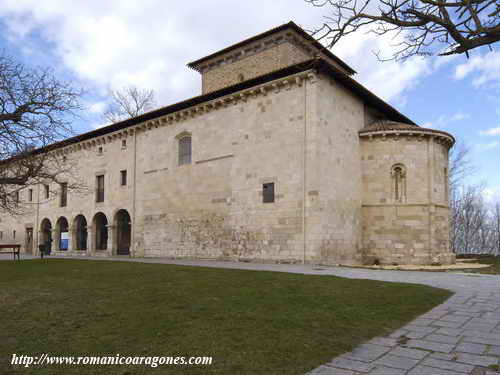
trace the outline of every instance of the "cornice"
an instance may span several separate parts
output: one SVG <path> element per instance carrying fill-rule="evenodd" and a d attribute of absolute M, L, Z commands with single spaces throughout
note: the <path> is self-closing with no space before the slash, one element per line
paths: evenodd
<path fill-rule="evenodd" d="M 420 142 L 430 138 L 436 142 L 451 147 L 455 143 L 455 139 L 449 134 L 444 132 L 422 128 L 415 127 L 415 129 L 407 130 L 392 130 L 370 131 L 366 131 L 359 133 L 359 137 L 370 140 L 379 139 L 382 141 L 386 141 L 390 139 L 394 141 L 407 139 L 412 140 L 416 140 Z"/>

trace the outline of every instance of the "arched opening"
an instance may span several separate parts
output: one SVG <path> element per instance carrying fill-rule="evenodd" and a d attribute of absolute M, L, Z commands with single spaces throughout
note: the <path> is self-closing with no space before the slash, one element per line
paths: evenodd
<path fill-rule="evenodd" d="M 406 199 L 406 167 L 402 164 L 395 164 L 391 169 L 391 174 L 393 181 L 393 197 L 396 202 L 404 202 Z"/>
<path fill-rule="evenodd" d="M 69 227 L 67 219 L 64 217 L 60 217 L 57 221 L 56 226 L 57 238 L 56 249 L 60 251 L 66 251 L 68 250 L 69 238 Z"/>
<path fill-rule="evenodd" d="M 74 229 L 74 233 L 73 237 L 75 241 L 74 245 L 74 249 L 78 251 L 87 251 L 87 221 L 83 215 L 79 215 L 74 219 L 74 223 L 73 225 Z"/>
<path fill-rule="evenodd" d="M 94 216 L 93 222 L 93 226 L 95 235 L 95 249 L 99 251 L 100 250 L 107 250 L 108 234 L 108 221 L 105 215 L 101 211 Z"/>
<path fill-rule="evenodd" d="M 116 213 L 115 218 L 116 235 L 117 253 L 119 255 L 130 255 L 131 231 L 131 219 L 129 214 L 126 210 L 122 209 Z"/>
<path fill-rule="evenodd" d="M 39 244 L 45 246 L 45 251 L 51 251 L 52 247 L 52 227 L 51 223 L 49 219 L 46 218 L 42 220 L 41 225 L 40 231 L 41 233 L 41 240 Z"/>

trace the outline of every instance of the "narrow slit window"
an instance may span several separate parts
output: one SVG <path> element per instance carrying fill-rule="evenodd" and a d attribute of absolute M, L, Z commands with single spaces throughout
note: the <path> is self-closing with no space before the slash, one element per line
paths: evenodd
<path fill-rule="evenodd" d="M 44 185 L 45 197 L 45 199 L 49 199 L 50 194 L 49 185 Z"/>
<path fill-rule="evenodd" d="M 391 175 L 393 180 L 392 186 L 393 184 L 393 197 L 396 202 L 404 202 L 406 199 L 406 171 L 404 165 L 400 164 L 397 164 L 392 167 Z"/>
<path fill-rule="evenodd" d="M 33 189 L 29 189 L 28 192 L 28 199 L 31 203 L 33 199 Z"/>
<path fill-rule="evenodd" d="M 126 186 L 127 184 L 127 170 L 123 170 L 121 171 L 120 172 L 120 185 L 122 186 Z"/>
<path fill-rule="evenodd" d="M 96 202 L 104 202 L 104 175 L 99 175 L 97 176 L 96 177 Z"/>
<path fill-rule="evenodd" d="M 274 183 L 266 183 L 264 184 L 263 185 L 263 203 L 273 203 L 275 200 L 275 190 Z"/>
<path fill-rule="evenodd" d="M 191 136 L 185 136 L 180 139 L 179 140 L 179 165 L 183 165 L 192 163 L 191 162 L 192 152 L 192 141 Z"/>
<path fill-rule="evenodd" d="M 122 147 L 121 145 L 122 149 L 126 149 L 127 145 L 127 141 L 125 139 L 123 140 L 122 141 Z"/>
<path fill-rule="evenodd" d="M 60 207 L 66 207 L 67 205 L 67 183 L 61 183 L 60 186 Z"/>

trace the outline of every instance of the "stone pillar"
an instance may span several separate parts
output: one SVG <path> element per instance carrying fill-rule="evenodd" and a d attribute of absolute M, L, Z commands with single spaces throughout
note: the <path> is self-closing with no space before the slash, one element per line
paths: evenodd
<path fill-rule="evenodd" d="M 57 228 L 52 230 L 52 251 L 59 251 L 60 249 L 60 234 L 58 229 Z"/>
<path fill-rule="evenodd" d="M 50 251 L 51 253 L 57 250 L 56 247 L 56 243 L 57 229 L 51 229 L 50 247 Z"/>
<path fill-rule="evenodd" d="M 92 226 L 87 226 L 87 249 L 86 253 L 89 257 L 90 256 L 94 255 L 96 250 L 95 247 L 95 232 Z"/>
<path fill-rule="evenodd" d="M 67 252 L 69 253 L 74 251 L 73 244 L 74 243 L 73 236 L 73 227 L 72 227 L 68 225 L 68 247 Z"/>
<path fill-rule="evenodd" d="M 112 225 L 107 225 L 108 231 L 107 248 L 107 252 L 108 256 L 111 256 L 116 254 L 116 226 Z"/>
<path fill-rule="evenodd" d="M 38 236 L 37 240 L 34 244 L 35 247 L 34 251 L 34 255 L 40 255 L 39 246 L 40 245 L 42 245 L 44 240 L 43 237 L 43 231 L 41 230 L 38 231 Z"/>

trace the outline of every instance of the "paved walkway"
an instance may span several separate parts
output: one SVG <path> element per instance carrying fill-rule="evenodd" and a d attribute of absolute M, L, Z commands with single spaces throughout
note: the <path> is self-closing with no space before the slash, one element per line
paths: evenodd
<path fill-rule="evenodd" d="M 125 261 L 169 264 L 298 273 L 305 274 L 330 275 L 351 278 L 422 284 L 448 289 L 456 293 L 450 299 L 386 337 L 375 338 L 352 351 L 342 355 L 308 373 L 307 375 L 462 375 L 500 374 L 491 369 L 500 364 L 500 276 L 456 273 L 397 271 L 388 271 L 333 267 L 320 267 L 308 265 L 288 265 L 203 261 L 175 260 L 160 258 L 98 258 L 80 257 L 84 259 L 117 260 Z M 0 254 L 0 259 L 12 259 Z"/>

